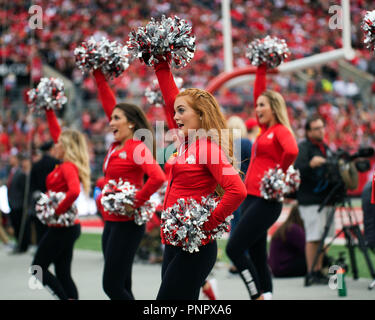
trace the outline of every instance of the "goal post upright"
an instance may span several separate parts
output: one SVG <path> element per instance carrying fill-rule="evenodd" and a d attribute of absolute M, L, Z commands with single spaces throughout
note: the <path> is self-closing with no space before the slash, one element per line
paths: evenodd
<path fill-rule="evenodd" d="M 352 60 L 355 56 L 355 52 L 352 48 L 351 43 L 351 30 L 350 7 L 350 0 L 341 0 L 341 9 L 342 29 L 342 39 L 343 47 L 341 48 L 317 54 L 307 57 L 287 62 L 280 65 L 280 67 L 272 71 L 272 73 L 289 73 L 294 72 L 308 68 L 323 65 L 333 61 L 337 61 L 343 59 Z M 254 75 L 256 68 L 247 67 L 237 68 L 231 71 L 225 71 L 210 81 L 207 86 L 206 90 L 213 92 L 223 85 L 225 84 L 228 88 L 248 83 L 254 79 Z"/>

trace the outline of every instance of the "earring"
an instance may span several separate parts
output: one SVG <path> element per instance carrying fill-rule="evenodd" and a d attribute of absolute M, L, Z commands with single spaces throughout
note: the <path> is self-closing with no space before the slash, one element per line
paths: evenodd
<path fill-rule="evenodd" d="M 200 115 L 200 120 L 202 120 L 202 117 Z"/>
<path fill-rule="evenodd" d="M 133 125 L 129 125 L 129 128 L 132 129 L 133 127 Z"/>

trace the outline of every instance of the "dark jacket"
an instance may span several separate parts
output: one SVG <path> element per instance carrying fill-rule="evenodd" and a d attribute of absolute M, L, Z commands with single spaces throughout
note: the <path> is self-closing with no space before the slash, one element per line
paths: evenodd
<path fill-rule="evenodd" d="M 240 174 L 242 180 L 245 180 L 246 175 L 250 161 L 251 156 L 252 142 L 247 138 L 239 138 L 234 140 L 234 153 L 235 161 L 240 163 L 239 164 Z"/>
<path fill-rule="evenodd" d="M 30 183 L 30 190 L 32 194 L 35 191 L 40 191 L 44 193 L 46 192 L 46 179 L 49 173 L 54 170 L 55 166 L 61 162 L 55 158 L 48 155 L 49 154 L 44 154 L 42 158 L 38 161 L 34 163 L 31 170 Z"/>
<path fill-rule="evenodd" d="M 24 201 L 25 188 L 26 178 L 26 174 L 20 169 L 22 168 L 17 168 L 13 175 L 12 179 L 9 186 L 8 187 L 7 193 L 9 206 L 12 211 L 21 210 L 22 210 Z"/>
<path fill-rule="evenodd" d="M 310 140 L 306 139 L 299 144 L 299 153 L 294 165 L 296 169 L 299 169 L 301 177 L 301 183 L 298 191 L 297 192 L 297 199 L 300 205 L 306 205 L 321 204 L 326 197 L 332 187 L 327 178 L 327 169 L 326 165 L 314 168 L 311 168 L 309 164 L 311 160 L 314 156 L 321 156 L 326 158 L 331 152 L 326 144 L 324 145 L 326 152 L 326 157 L 322 152 L 319 147 L 311 142 Z"/>
<path fill-rule="evenodd" d="M 362 201 L 363 219 L 365 240 L 369 248 L 375 248 L 375 205 L 371 203 L 371 190 L 372 186 L 371 182 L 370 182 L 365 185 L 361 197 Z"/>

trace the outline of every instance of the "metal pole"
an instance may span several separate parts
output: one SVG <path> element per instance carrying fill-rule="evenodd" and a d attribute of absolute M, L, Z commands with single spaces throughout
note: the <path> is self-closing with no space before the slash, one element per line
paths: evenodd
<path fill-rule="evenodd" d="M 224 44 L 223 42 L 224 50 L 224 72 L 228 72 L 232 71 L 233 67 L 233 60 L 232 37 L 231 27 L 230 4 L 230 0 L 222 0 L 222 20 L 223 34 L 223 38 Z"/>
<path fill-rule="evenodd" d="M 351 28 L 350 9 L 350 5 L 349 0 L 343 0 L 341 1 L 342 11 L 342 25 L 343 29 L 342 32 L 342 36 L 343 48 L 345 52 L 345 58 L 349 60 L 353 59 L 355 57 L 355 53 L 351 45 Z"/>
<path fill-rule="evenodd" d="M 332 61 L 337 61 L 341 59 L 345 59 L 346 57 L 345 49 L 341 48 L 342 49 L 338 49 L 322 53 L 292 61 L 281 64 L 277 69 L 278 71 L 273 73 L 289 73 L 294 72 L 308 68 L 321 65 L 326 64 Z M 256 76 L 250 72 L 248 73 L 252 75 L 244 75 L 234 78 L 224 84 L 228 88 L 240 85 L 244 83 L 250 83 Z M 252 69 L 249 67 L 245 67 L 250 71 Z M 237 70 L 232 71 L 237 73 Z M 217 80 L 216 79 L 210 80 L 212 81 Z"/>

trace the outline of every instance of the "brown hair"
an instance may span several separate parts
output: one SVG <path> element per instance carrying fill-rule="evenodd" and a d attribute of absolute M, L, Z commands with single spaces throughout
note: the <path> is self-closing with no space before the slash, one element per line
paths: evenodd
<path fill-rule="evenodd" d="M 314 115 L 310 115 L 306 120 L 305 125 L 305 133 L 307 138 L 307 132 L 311 130 L 311 123 L 317 121 L 317 120 L 321 120 L 325 126 L 325 121 L 323 117 L 318 114 L 312 114 Z"/>
<path fill-rule="evenodd" d="M 195 88 L 189 88 L 179 93 L 176 98 L 179 97 L 185 96 L 189 97 L 189 106 L 201 117 L 202 125 L 202 129 L 207 132 L 217 134 L 217 136 L 213 135 L 211 139 L 220 146 L 228 158 L 229 162 L 233 164 L 233 136 L 228 128 L 226 120 L 220 109 L 219 105 L 214 96 L 207 91 Z M 225 193 L 222 187 L 218 185 L 215 192 L 221 196 Z M 222 136 L 227 134 L 230 136 Z"/>
<path fill-rule="evenodd" d="M 304 228 L 303 220 L 301 219 L 299 210 L 298 205 L 299 204 L 294 204 L 291 209 L 288 216 L 284 223 L 276 230 L 273 236 L 273 238 L 280 238 L 284 243 L 286 240 L 286 233 L 290 227 L 294 224 L 295 224 L 303 228 Z"/>
<path fill-rule="evenodd" d="M 123 111 L 127 119 L 130 123 L 134 124 L 133 132 L 134 132 L 140 129 L 144 129 L 149 130 L 150 133 L 151 131 L 152 137 L 152 151 L 150 147 L 150 146 L 146 144 L 150 149 L 150 150 L 153 154 L 154 158 L 156 157 L 156 144 L 154 131 L 145 114 L 141 108 L 133 104 L 127 103 L 120 103 L 115 106 L 115 110 L 117 108 Z M 143 137 L 142 141 L 144 141 L 146 137 Z"/>

